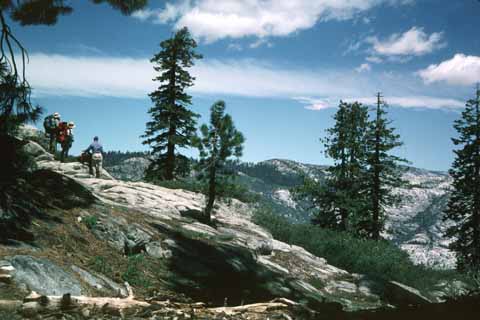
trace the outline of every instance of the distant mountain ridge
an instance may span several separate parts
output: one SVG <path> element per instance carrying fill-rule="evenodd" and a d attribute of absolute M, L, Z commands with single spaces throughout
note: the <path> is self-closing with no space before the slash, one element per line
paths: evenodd
<path fill-rule="evenodd" d="M 405 167 L 404 179 L 409 182 L 410 186 L 394 191 L 400 194 L 402 199 L 401 204 L 397 207 L 387 208 L 388 214 L 386 225 L 386 230 L 383 235 L 409 253 L 415 262 L 443 268 L 453 268 L 455 264 L 455 258 L 453 254 L 448 248 L 449 240 L 442 237 L 449 222 L 442 222 L 442 215 L 448 201 L 448 191 L 452 181 L 447 172 L 433 171 L 411 167 Z M 285 159 L 271 159 L 256 163 L 241 163 L 237 168 L 239 175 L 237 182 L 256 194 L 276 212 L 294 222 L 308 222 L 311 218 L 311 213 L 306 209 L 306 204 L 300 203 L 293 198 L 290 190 L 301 183 L 304 175 L 321 181 L 326 178 L 328 165 L 321 165 L 307 164 Z M 146 158 L 133 157 L 124 161 L 118 165 L 106 168 L 115 178 L 135 181 L 142 179 Z"/>

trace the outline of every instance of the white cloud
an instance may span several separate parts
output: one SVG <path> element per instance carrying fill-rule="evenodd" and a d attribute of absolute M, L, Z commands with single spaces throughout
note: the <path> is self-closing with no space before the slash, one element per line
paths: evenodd
<path fill-rule="evenodd" d="M 179 1 L 179 2 L 175 4 L 167 3 L 166 4 L 164 9 L 144 9 L 136 11 L 131 16 L 142 21 L 146 21 L 150 20 L 157 24 L 164 24 L 174 20 L 187 11 L 190 7 L 190 1 Z"/>
<path fill-rule="evenodd" d="M 40 53 L 30 54 L 30 62 L 27 66 L 28 77 L 36 95 L 62 95 L 85 96 L 96 96 L 100 95 L 124 97 L 143 97 L 154 87 L 151 80 L 155 74 L 148 59 L 116 58 L 104 56 L 90 57 L 76 57 L 61 55 L 48 55 Z"/>
<path fill-rule="evenodd" d="M 308 97 L 294 97 L 293 99 L 303 104 L 305 104 L 305 109 L 310 110 L 317 111 L 326 109 L 331 108 L 335 106 L 329 99 L 319 99 Z"/>
<path fill-rule="evenodd" d="M 262 38 L 259 39 L 253 42 L 248 46 L 253 49 L 258 48 L 262 46 L 265 46 L 269 48 L 273 47 L 273 44 L 266 39 Z"/>
<path fill-rule="evenodd" d="M 230 43 L 227 47 L 228 50 L 238 51 L 242 51 L 243 49 L 242 45 L 241 45 L 237 43 Z"/>
<path fill-rule="evenodd" d="M 401 96 L 391 97 L 387 99 L 390 104 L 403 107 L 442 108 L 454 108 L 464 106 L 462 101 L 419 95 L 413 95 L 400 85 L 406 81 L 402 79 L 391 79 L 380 74 L 372 78 L 352 71 L 310 70 L 277 67 L 254 60 L 201 60 L 190 70 L 196 78 L 195 86 L 190 89 L 192 93 L 218 96 L 229 95 L 252 97 L 273 97 L 291 99 L 301 102 L 310 110 L 319 110 L 336 106 L 340 99 L 346 98 L 372 104 L 375 98 L 354 98 L 364 96 L 364 92 L 375 92 L 379 86 L 378 81 L 387 86 L 394 88 Z M 27 68 L 29 79 L 36 96 L 104 96 L 138 98 L 146 98 L 148 93 L 154 90 L 159 84 L 152 81 L 155 75 L 152 65 L 147 58 L 142 59 L 107 57 L 75 57 L 60 55 L 48 55 L 40 53 L 32 53 Z M 322 99 L 308 97 L 324 97 Z"/>
<path fill-rule="evenodd" d="M 386 102 L 390 105 L 395 106 L 406 108 L 416 108 L 439 109 L 453 109 L 460 108 L 464 107 L 464 102 L 455 99 L 445 98 L 441 98 L 426 96 L 393 96 L 385 98 Z M 344 101 L 349 102 L 357 101 L 369 105 L 374 105 L 377 101 L 375 97 L 359 97 L 353 98 L 344 99 Z"/>
<path fill-rule="evenodd" d="M 378 64 L 383 62 L 383 59 L 379 58 L 381 57 L 375 56 L 368 56 L 367 58 L 366 56 L 366 61 L 373 63 L 377 63 Z"/>
<path fill-rule="evenodd" d="M 466 85 L 466 86 L 474 84 L 480 81 L 480 56 L 469 56 L 462 54 L 456 54 L 453 58 L 444 61 L 438 64 L 433 64 L 426 68 L 417 72 L 417 73 L 426 83 L 443 82 L 454 85 Z"/>
<path fill-rule="evenodd" d="M 359 73 L 363 72 L 367 72 L 371 71 L 371 65 L 367 63 L 364 63 L 362 64 L 354 70 Z"/>
<path fill-rule="evenodd" d="M 402 34 L 395 33 L 383 41 L 378 39 L 376 36 L 368 37 L 365 41 L 371 44 L 373 52 L 379 55 L 388 56 L 421 56 L 427 54 L 444 47 L 446 45 L 443 41 L 443 33 L 439 32 L 435 32 L 429 35 L 424 32 L 423 28 L 413 27 L 411 29 Z"/>
<path fill-rule="evenodd" d="M 358 13 L 367 11 L 372 8 L 383 3 L 394 5 L 410 4 L 410 0 L 284 0 L 184 0 L 173 3 L 167 3 L 164 10 L 145 10 L 137 12 L 132 16 L 144 21 L 149 19 L 155 23 L 173 22 L 176 28 L 187 26 L 192 31 L 193 35 L 206 41 L 211 42 L 224 38 L 240 38 L 248 36 L 266 37 L 271 36 L 286 36 L 313 27 L 318 21 L 339 20 L 344 20 L 352 18 Z"/>
<path fill-rule="evenodd" d="M 461 101 L 453 99 L 432 97 L 428 96 L 390 96 L 385 99 L 388 105 L 405 108 L 416 108 L 439 109 L 455 109 L 464 107 L 464 103 Z M 377 101 L 373 94 L 372 97 L 359 97 L 331 99 L 333 98 L 325 99 L 321 99 L 309 97 L 296 97 L 293 99 L 305 105 L 305 109 L 317 111 L 329 108 L 334 108 L 338 106 L 340 100 L 347 102 L 352 102 L 356 101 L 363 104 L 373 106 Z"/>
<path fill-rule="evenodd" d="M 324 70 L 317 72 L 307 70 L 277 67 L 254 60 L 199 60 L 191 71 L 196 78 L 195 85 L 190 91 L 205 94 L 224 94 L 259 97 L 288 97 L 314 93 L 342 95 L 354 92 L 362 92 L 362 86 L 354 74 Z M 110 57 L 79 57 L 60 55 L 48 55 L 40 53 L 32 53 L 30 57 L 30 62 L 27 66 L 30 82 L 34 88 L 36 94 L 51 95 L 68 95 L 95 96 L 100 95 L 124 97 L 143 98 L 158 85 L 151 80 L 155 75 L 152 65 L 147 58 L 141 59 Z M 342 82 L 342 87 L 336 84 Z"/>

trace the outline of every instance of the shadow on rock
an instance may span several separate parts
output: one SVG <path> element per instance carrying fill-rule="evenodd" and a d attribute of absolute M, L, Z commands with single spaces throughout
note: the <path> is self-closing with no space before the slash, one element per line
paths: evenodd
<path fill-rule="evenodd" d="M 206 239 L 193 239 L 178 231 L 169 229 L 161 225 L 153 224 L 161 233 L 167 236 L 169 240 L 164 241 L 172 252 L 169 267 L 176 276 L 167 280 L 174 291 L 181 292 L 196 301 L 206 301 L 215 306 L 237 305 L 268 301 L 278 297 L 282 297 L 297 301 L 312 309 L 331 314 L 341 310 L 341 304 L 325 302 L 323 297 L 302 287 L 298 280 L 272 271 L 257 262 L 251 251 L 245 248 Z"/>
<path fill-rule="evenodd" d="M 366 311 L 349 314 L 344 314 L 341 319 L 356 320 L 381 320 L 385 319 L 394 320 L 402 320 L 407 319 L 412 320 L 435 319 L 478 319 L 480 302 L 480 296 L 469 296 L 450 300 L 444 303 L 435 303 L 412 307 L 402 307 L 395 309 L 382 309 L 371 311 Z"/>
<path fill-rule="evenodd" d="M 0 190 L 0 228 L 2 232 L 0 235 L 0 243 L 7 244 L 12 244 L 18 241 L 30 243 L 34 241 L 34 236 L 29 230 L 32 219 L 53 220 L 51 221 L 61 222 L 59 218 L 50 217 L 47 213 L 49 209 L 54 209 L 58 208 L 67 210 L 80 207 L 85 208 L 89 206 L 95 202 L 95 198 L 90 191 L 74 180 L 60 174 L 46 170 L 37 170 L 22 179 L 18 179 Z"/>

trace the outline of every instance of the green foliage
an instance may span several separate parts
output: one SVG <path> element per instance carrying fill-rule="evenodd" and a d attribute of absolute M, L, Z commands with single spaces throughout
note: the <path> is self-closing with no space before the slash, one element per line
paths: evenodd
<path fill-rule="evenodd" d="M 296 187 L 302 183 L 301 173 L 285 172 L 279 172 L 276 166 L 268 163 L 241 163 L 236 166 L 236 170 L 245 174 L 251 177 L 255 177 L 260 179 L 267 183 L 275 185 L 283 186 L 288 187 Z"/>
<path fill-rule="evenodd" d="M 0 148 L 2 151 L 0 154 L 0 185 L 11 183 L 13 180 L 26 171 L 28 162 L 27 156 L 22 151 L 22 142 L 15 137 L 21 124 L 38 120 L 42 110 L 39 106 L 34 107 L 30 102 L 30 87 L 25 83 L 19 81 L 11 66 L 2 58 L 0 61 Z"/>
<path fill-rule="evenodd" d="M 324 144 L 326 155 L 334 160 L 334 165 L 327 169 L 328 173 L 325 183 L 310 177 L 305 177 L 302 185 L 293 189 L 297 200 L 303 200 L 312 204 L 311 209 L 315 209 L 313 222 L 319 226 L 344 231 L 348 231 L 355 235 L 367 238 L 379 239 L 380 233 L 384 227 L 385 207 L 394 205 L 398 199 L 393 193 L 393 188 L 403 186 L 399 164 L 405 160 L 390 154 L 391 150 L 401 145 L 398 135 L 394 131 L 386 117 L 385 104 L 381 102 L 379 98 L 374 119 L 370 120 L 367 107 L 357 102 L 351 103 L 341 102 L 338 110 L 334 117 L 335 125 L 327 131 L 327 136 L 321 140 Z"/>
<path fill-rule="evenodd" d="M 244 139 L 242 133 L 237 130 L 234 125 L 231 116 L 225 113 L 225 101 L 218 101 L 211 106 L 211 112 L 210 125 L 203 124 L 200 129 L 202 137 L 195 140 L 195 144 L 200 152 L 200 158 L 198 166 L 200 171 L 198 177 L 208 184 L 207 201 L 205 212 L 208 221 L 210 220 L 210 216 L 216 196 L 221 196 L 229 192 L 228 190 L 235 190 L 235 186 L 232 186 L 232 180 L 235 176 L 235 171 L 230 157 L 234 157 L 238 158 L 242 155 Z"/>
<path fill-rule="evenodd" d="M 359 228 L 364 235 L 370 238 L 379 239 L 380 233 L 384 228 L 385 212 L 385 208 L 393 206 L 400 202 L 400 198 L 393 193 L 394 188 L 405 186 L 406 182 L 401 179 L 401 175 L 402 171 L 399 166 L 399 163 L 407 163 L 407 160 L 401 158 L 390 154 L 391 150 L 402 145 L 399 135 L 395 133 L 395 128 L 391 127 L 391 122 L 386 118 L 387 114 L 386 109 L 387 105 L 382 101 L 380 93 L 377 96 L 377 105 L 375 111 L 375 118 L 369 122 L 366 134 L 366 153 L 365 194 L 366 198 L 370 200 L 361 218 Z"/>
<path fill-rule="evenodd" d="M 366 132 L 368 124 L 368 108 L 357 102 L 351 103 L 341 102 L 338 110 L 334 117 L 335 123 L 334 127 L 327 129 L 327 136 L 321 140 L 324 144 L 326 156 L 333 158 L 334 164 L 327 169 L 328 173 L 325 184 L 321 184 L 308 178 L 305 179 L 305 185 L 295 190 L 298 198 L 310 200 L 316 210 L 316 217 L 314 221 L 320 225 L 334 229 L 346 231 L 356 231 L 356 220 L 366 208 L 366 200 L 363 196 L 362 190 L 363 184 L 364 161 L 366 153 Z"/>
<path fill-rule="evenodd" d="M 87 217 L 83 218 L 83 221 L 87 227 L 87 228 L 91 230 L 94 229 L 98 222 L 98 217 L 94 215 L 89 215 L 91 216 L 85 216 Z"/>
<path fill-rule="evenodd" d="M 132 285 L 146 288 L 151 286 L 151 282 L 146 275 L 144 266 L 145 264 L 145 256 L 142 254 L 133 255 L 128 257 L 128 262 L 126 271 L 121 275 L 122 279 Z"/>
<path fill-rule="evenodd" d="M 316 256 L 325 258 L 330 264 L 353 273 L 363 274 L 386 281 L 392 280 L 401 282 L 421 290 L 431 288 L 441 280 L 460 276 L 452 271 L 441 271 L 433 270 L 423 266 L 414 265 L 406 253 L 388 241 L 379 241 L 357 238 L 347 232 L 321 228 L 310 224 L 293 224 L 265 208 L 261 208 L 254 214 L 254 222 L 270 231 L 275 239 L 294 245 L 301 246 Z"/>
<path fill-rule="evenodd" d="M 105 275 L 111 275 L 113 274 L 113 270 L 110 264 L 106 258 L 102 256 L 93 256 L 89 263 L 89 266 L 95 271 Z"/>
<path fill-rule="evenodd" d="M 28 217 L 19 218 L 31 214 L 31 210 L 25 210 L 19 207 L 8 194 L 13 187 L 20 185 L 31 167 L 31 158 L 22 151 L 23 143 L 14 137 L 20 125 L 37 121 L 41 115 L 42 109 L 38 106 L 33 106 L 30 100 L 31 88 L 28 82 L 25 68 L 27 57 L 27 51 L 13 34 L 11 29 L 7 22 L 6 15 L 23 25 L 51 25 L 56 23 L 59 15 L 69 14 L 73 9 L 69 6 L 64 4 L 64 0 L 20 0 L 16 1 L 0 1 L 0 54 L 0 173 L 0 230 L 15 230 L 19 220 L 29 220 Z M 112 0 L 94 0 L 95 3 L 107 2 L 113 7 L 120 10 L 123 14 L 128 14 L 137 9 L 143 8 L 146 4 L 146 0 L 130 0 L 126 1 Z"/>
<path fill-rule="evenodd" d="M 454 126 L 458 133 L 458 137 L 452 139 L 454 145 L 458 147 L 454 152 L 456 157 L 449 173 L 453 179 L 453 189 L 449 199 L 444 219 L 453 221 L 455 223 L 446 232 L 446 237 L 452 237 L 456 240 L 450 245 L 457 255 L 457 266 L 461 269 L 480 271 L 480 142 L 480 90 L 477 90 L 477 97 L 467 102 L 461 118 L 455 121 Z"/>
<path fill-rule="evenodd" d="M 195 52 L 197 45 L 195 41 L 191 36 L 187 28 L 182 28 L 171 38 L 160 43 L 161 51 L 150 60 L 154 65 L 154 70 L 160 73 L 154 80 L 160 83 L 159 88 L 149 95 L 154 105 L 149 111 L 152 120 L 147 123 L 143 143 L 150 146 L 153 160 L 146 172 L 146 179 L 172 180 L 177 176 L 184 176 L 189 170 L 188 158 L 175 152 L 176 148 L 183 148 L 191 146 L 196 133 L 196 118 L 199 116 L 186 107 L 191 104 L 191 96 L 186 93 L 186 89 L 193 86 L 194 77 L 189 74 L 188 69 L 193 66 L 194 60 L 203 57 Z"/>
<path fill-rule="evenodd" d="M 59 16 L 71 14 L 73 12 L 73 8 L 63 0 L 22 0 L 18 1 L 4 1 L 0 2 L 0 6 L 1 10 L 9 11 L 12 20 L 17 21 L 22 25 L 53 25 L 57 23 Z M 147 0 L 91 0 L 94 4 L 108 3 L 111 7 L 120 11 L 127 16 L 137 10 L 141 9 L 147 5 Z"/>

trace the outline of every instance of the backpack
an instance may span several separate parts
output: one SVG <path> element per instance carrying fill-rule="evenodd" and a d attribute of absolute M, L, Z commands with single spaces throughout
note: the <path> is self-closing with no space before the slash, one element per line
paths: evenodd
<path fill-rule="evenodd" d="M 57 123 L 53 115 L 49 115 L 44 119 L 44 123 L 43 123 L 46 133 L 53 133 L 57 128 Z"/>
<path fill-rule="evenodd" d="M 61 122 L 58 127 L 57 136 L 57 140 L 59 143 L 63 143 L 66 139 L 68 134 L 68 127 L 66 122 Z"/>
<path fill-rule="evenodd" d="M 67 129 L 66 133 L 64 136 L 64 140 L 62 143 L 62 147 L 65 148 L 70 149 L 72 146 L 74 141 L 74 137 L 72 132 L 71 129 Z"/>

